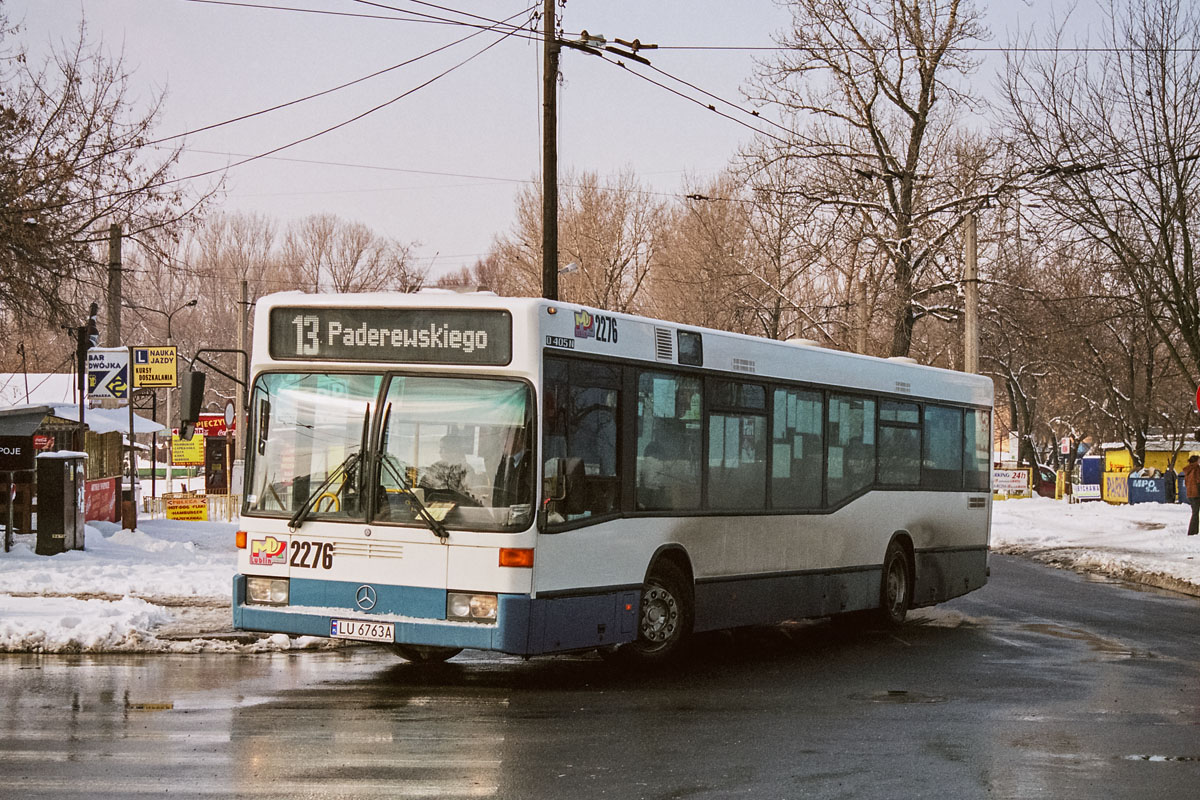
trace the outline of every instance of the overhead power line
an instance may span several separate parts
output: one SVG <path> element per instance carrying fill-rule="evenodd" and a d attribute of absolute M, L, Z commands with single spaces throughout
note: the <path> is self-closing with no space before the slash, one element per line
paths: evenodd
<path fill-rule="evenodd" d="M 246 2 L 239 0 L 182 0 L 193 3 L 259 10 L 263 10 L 372 20 L 425 23 L 477 28 L 484 31 L 502 23 L 494 21 L 490 24 L 470 22 L 446 17 L 442 17 L 409 10 L 394 8 L 380 4 L 368 4 L 395 11 L 406 16 L 398 16 L 349 12 L 262 3 Z"/>
<path fill-rule="evenodd" d="M 47 204 L 36 209 L 23 209 L 23 213 L 54 208 L 61 208 L 77 204 L 124 197 L 134 195 L 144 191 L 210 176 L 259 160 L 340 129 L 393 104 L 419 91 L 464 66 L 507 39 L 512 35 L 510 31 L 463 60 L 425 81 L 393 98 L 343 121 L 314 133 L 222 167 L 166 180 L 136 189 L 79 199 L 56 204 Z M 482 29 L 459 40 L 456 44 L 486 32 Z"/>

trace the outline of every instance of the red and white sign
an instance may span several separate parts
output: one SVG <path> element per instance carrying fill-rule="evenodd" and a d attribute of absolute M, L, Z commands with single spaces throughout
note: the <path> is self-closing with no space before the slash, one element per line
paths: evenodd
<path fill-rule="evenodd" d="M 225 413 L 201 413 L 195 427 L 196 433 L 206 436 L 223 436 L 236 427 L 227 422 Z"/>
<path fill-rule="evenodd" d="M 33 436 L 33 447 L 35 451 L 40 452 L 53 450 L 55 443 L 55 437 L 42 434 L 37 434 Z"/>
<path fill-rule="evenodd" d="M 85 519 L 91 521 L 120 521 L 118 497 L 119 483 L 120 479 L 115 477 L 86 481 L 85 486 Z"/>
<path fill-rule="evenodd" d="M 1021 494 L 1030 492 L 1030 469 L 993 469 L 992 487 L 995 494 Z"/>

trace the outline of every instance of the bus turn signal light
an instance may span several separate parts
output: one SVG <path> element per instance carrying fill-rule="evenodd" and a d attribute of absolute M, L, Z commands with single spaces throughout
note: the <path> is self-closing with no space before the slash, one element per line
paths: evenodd
<path fill-rule="evenodd" d="M 532 568 L 534 560 L 534 550 L 530 548 L 501 548 L 499 552 L 499 566 L 504 567 L 513 567 Z"/>
<path fill-rule="evenodd" d="M 247 532 L 243 530 L 238 530 L 235 535 L 236 549 L 246 549 L 247 545 Z"/>

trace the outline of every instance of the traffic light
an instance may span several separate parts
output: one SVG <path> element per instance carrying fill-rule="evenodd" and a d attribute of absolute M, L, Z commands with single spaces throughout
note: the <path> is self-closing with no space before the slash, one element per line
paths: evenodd
<path fill-rule="evenodd" d="M 99 333 L 97 321 L 97 316 L 99 308 L 97 303 L 93 302 L 90 306 L 88 319 L 85 325 L 76 329 L 77 339 L 77 350 L 80 358 L 85 360 L 88 349 L 99 346 Z"/>
<path fill-rule="evenodd" d="M 203 407 L 206 373 L 194 370 L 188 370 L 180 375 L 180 438 L 185 439 L 190 439 Z"/>

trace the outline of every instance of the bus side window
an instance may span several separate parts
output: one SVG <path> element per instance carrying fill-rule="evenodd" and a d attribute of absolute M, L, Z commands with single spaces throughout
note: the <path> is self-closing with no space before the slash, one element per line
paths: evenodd
<path fill-rule="evenodd" d="M 976 409 L 966 411 L 964 452 L 965 464 L 965 488 L 969 490 L 986 490 L 990 487 L 991 471 L 991 423 L 989 411 Z"/>
<path fill-rule="evenodd" d="M 819 508 L 822 502 L 823 423 L 824 416 L 822 396 L 820 392 L 778 387 L 774 392 L 772 431 L 772 507 L 777 508 Z"/>
<path fill-rule="evenodd" d="M 680 510 L 695 511 L 700 505 L 701 399 L 701 380 L 695 377 L 656 372 L 643 371 L 638 378 L 638 423 L 636 451 L 636 505 L 639 510 Z"/>
<path fill-rule="evenodd" d="M 963 489 L 963 457 L 964 453 L 963 420 L 963 410 L 932 405 L 927 405 L 925 409 L 924 426 L 922 484 L 925 488 Z"/>
<path fill-rule="evenodd" d="M 829 505 L 835 505 L 869 487 L 875 481 L 876 463 L 876 413 L 874 400 L 850 396 L 830 395 L 827 416 L 827 449 L 826 468 Z"/>
<path fill-rule="evenodd" d="M 547 492 L 549 518 L 552 523 L 568 522 L 615 513 L 620 507 L 620 481 L 617 474 L 619 409 L 621 372 L 619 367 L 582 360 L 546 358 L 544 391 L 546 398 L 543 452 L 545 475 L 563 474 L 564 481 L 556 483 L 555 495 Z M 555 473 L 565 465 L 568 473 Z"/>

